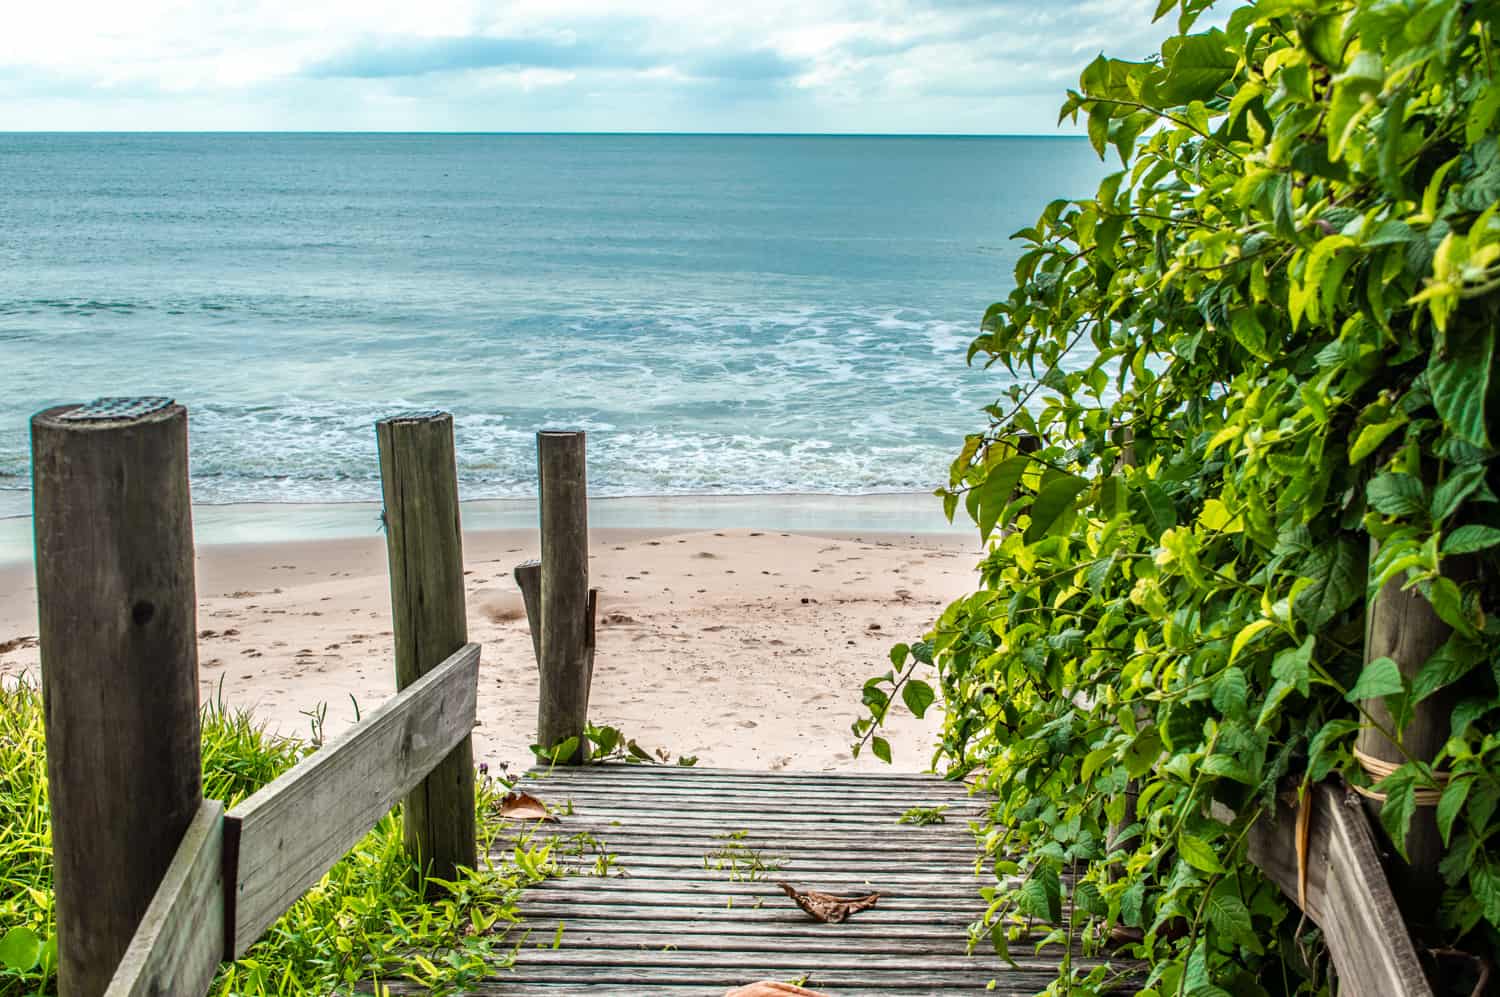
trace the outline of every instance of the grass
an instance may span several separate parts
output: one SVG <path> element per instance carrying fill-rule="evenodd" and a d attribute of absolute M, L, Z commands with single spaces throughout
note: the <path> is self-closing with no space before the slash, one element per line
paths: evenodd
<path fill-rule="evenodd" d="M 519 889 L 556 873 L 549 845 L 518 847 L 507 860 L 467 872 L 456 881 L 420 881 L 403 848 L 399 808 L 386 817 L 288 911 L 240 961 L 222 966 L 212 992 L 225 997 L 350 992 L 356 983 L 379 994 L 389 982 L 407 979 L 437 994 L 454 992 L 513 962 L 517 944 L 509 939 Z M 40 694 L 33 686 L 0 689 L 0 997 L 56 993 L 50 825 L 46 793 L 45 745 Z M 233 805 L 315 750 L 307 741 L 268 734 L 250 715 L 215 702 L 203 711 L 204 796 Z M 499 824 L 490 814 L 503 788 L 485 778 L 477 790 L 476 827 L 482 856 L 487 854 Z M 435 885 L 434 899 L 423 899 L 429 885 Z"/>

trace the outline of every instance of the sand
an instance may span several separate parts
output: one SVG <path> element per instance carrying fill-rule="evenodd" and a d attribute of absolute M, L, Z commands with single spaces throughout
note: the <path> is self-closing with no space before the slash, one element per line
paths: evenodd
<path fill-rule="evenodd" d="M 859 713 L 861 683 L 887 669 L 891 644 L 920 637 L 948 602 L 974 588 L 977 554 L 964 535 L 878 533 L 809 535 L 747 529 L 687 532 L 605 529 L 592 533 L 591 583 L 602 589 L 590 719 L 615 726 L 653 752 L 697 757 L 701 765 L 756 769 L 837 770 L 886 768 L 867 754 L 852 758 L 850 724 Z M 320 709 L 325 737 L 333 737 L 394 692 L 389 603 L 383 537 L 200 547 L 198 572 L 201 694 L 253 712 L 273 730 L 307 736 Z M 474 748 L 475 760 L 512 771 L 530 764 L 537 703 L 537 674 L 529 633 L 510 568 L 538 553 L 534 529 L 467 532 L 465 542 L 470 638 L 483 644 Z M 0 568 L 0 678 L 37 674 L 35 591 L 29 564 Z M 890 727 L 896 771 L 923 771 L 929 763 L 941 711 L 935 707 L 921 722 L 903 713 Z"/>

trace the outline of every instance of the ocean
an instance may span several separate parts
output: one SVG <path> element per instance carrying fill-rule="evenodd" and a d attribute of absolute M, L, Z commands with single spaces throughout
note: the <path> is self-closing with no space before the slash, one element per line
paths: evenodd
<path fill-rule="evenodd" d="M 541 427 L 588 430 L 591 492 L 603 496 L 909 493 L 930 490 L 1005 384 L 1001 372 L 967 368 L 963 355 L 986 306 L 1009 292 L 1017 249 L 1008 239 L 1055 197 L 1088 195 L 1107 168 L 1079 138 L 1013 138 L 588 135 L 163 134 L 0 134 L 0 517 L 29 511 L 28 416 L 47 405 L 109 395 L 169 395 L 189 407 L 194 501 L 208 504 L 365 502 L 380 495 L 373 421 L 407 409 L 443 408 L 455 414 L 461 490 L 465 499 L 504 499 L 535 494 L 534 432 Z"/>

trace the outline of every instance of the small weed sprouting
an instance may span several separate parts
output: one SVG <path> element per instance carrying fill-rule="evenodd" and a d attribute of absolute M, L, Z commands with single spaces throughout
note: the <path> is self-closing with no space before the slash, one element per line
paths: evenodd
<path fill-rule="evenodd" d="M 925 826 L 946 823 L 945 811 L 949 808 L 946 804 L 933 807 L 915 806 L 905 811 L 898 819 L 898 823 Z"/>
<path fill-rule="evenodd" d="M 706 871 L 728 871 L 730 881 L 757 881 L 765 878 L 765 873 L 781 871 L 786 861 L 778 857 L 766 857 L 761 850 L 747 846 L 744 842 L 748 835 L 748 831 L 740 830 L 714 836 L 723 844 L 704 854 L 703 865 Z"/>

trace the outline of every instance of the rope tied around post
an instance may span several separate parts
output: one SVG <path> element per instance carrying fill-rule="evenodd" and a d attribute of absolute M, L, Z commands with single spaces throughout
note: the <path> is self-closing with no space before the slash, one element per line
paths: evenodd
<path fill-rule="evenodd" d="M 1392 762 L 1376 757 L 1356 747 L 1351 750 L 1354 758 L 1366 775 L 1377 784 L 1401 768 L 1403 763 Z M 1450 780 L 1450 773 L 1442 771 L 1433 771 L 1432 776 L 1438 788 L 1419 788 L 1414 791 L 1414 804 L 1419 807 L 1437 807 Z M 1389 794 L 1356 784 L 1351 784 L 1351 788 L 1367 799 L 1383 802 L 1389 798 Z"/>

